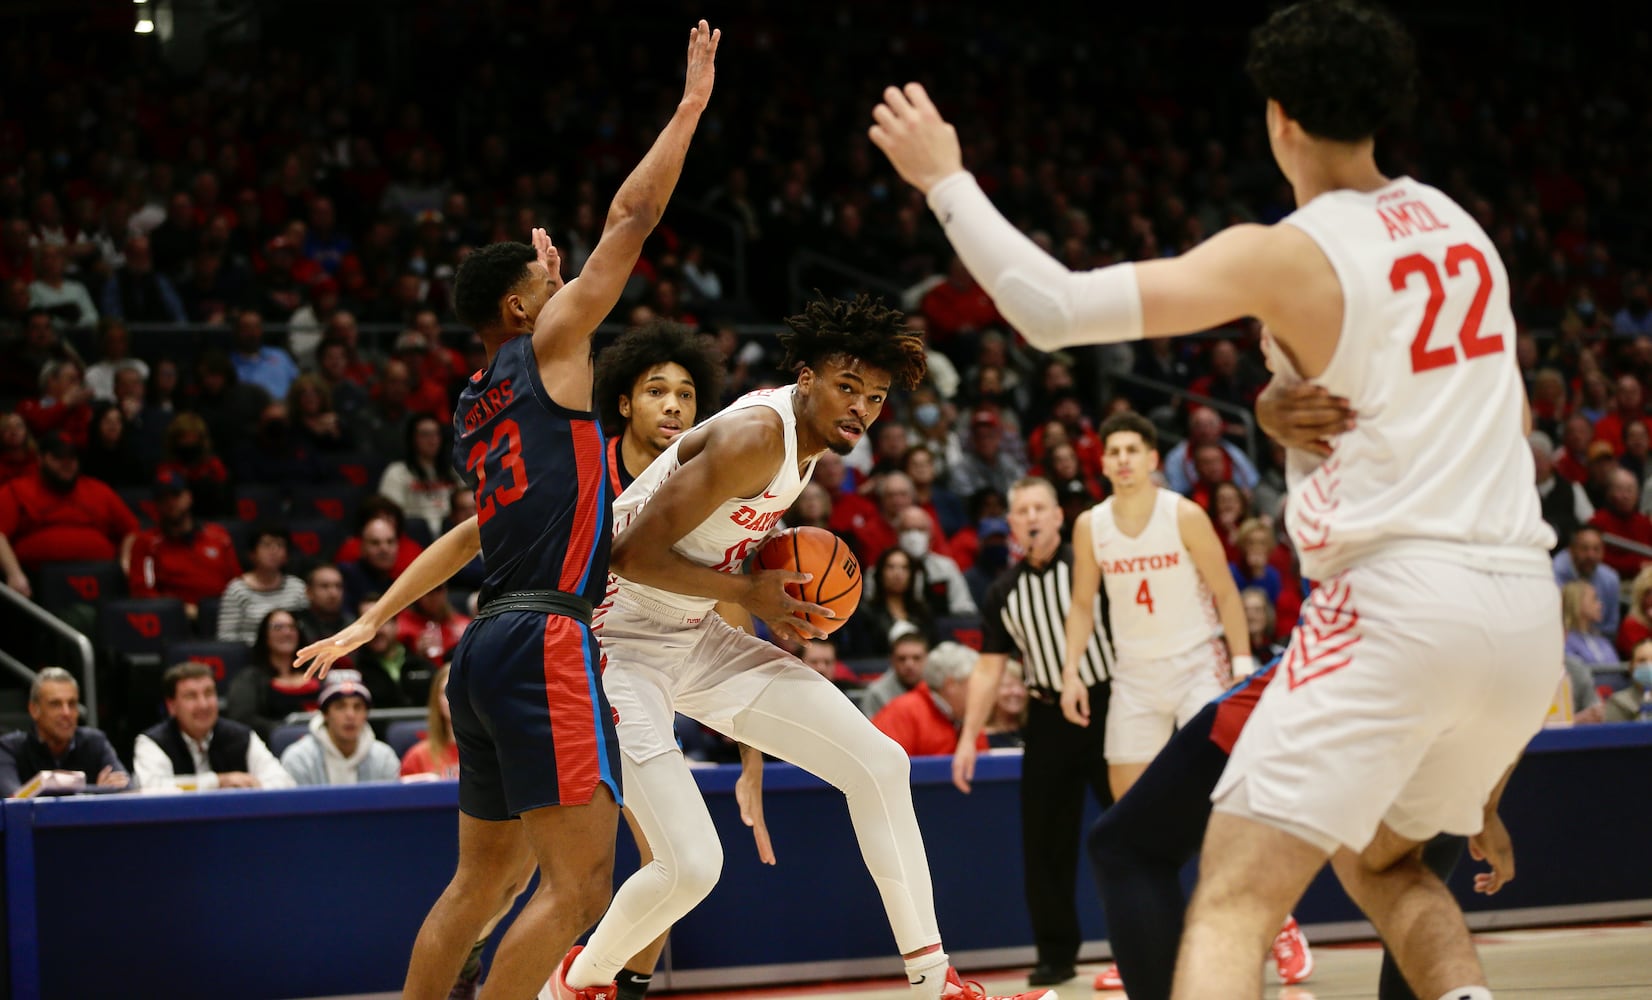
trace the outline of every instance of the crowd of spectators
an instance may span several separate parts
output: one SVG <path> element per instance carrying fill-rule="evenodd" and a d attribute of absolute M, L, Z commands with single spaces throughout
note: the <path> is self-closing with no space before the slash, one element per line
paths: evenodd
<path fill-rule="evenodd" d="M 125 595 L 177 600 L 191 637 L 239 647 L 245 666 L 222 682 L 224 718 L 269 737 L 289 712 L 317 709 L 323 690 L 294 676 L 295 649 L 350 622 L 438 534 L 474 509 L 449 464 L 451 406 L 465 377 L 483 363 L 479 341 L 447 325 L 452 274 L 470 247 L 549 226 L 572 278 L 602 231 L 602 206 L 676 98 L 671 66 L 681 34 L 662 10 L 656 31 L 605 10 L 539 6 L 505 31 L 496 5 L 440 1 L 406 20 L 378 77 L 333 50 L 283 42 L 277 15 L 265 45 L 213 47 L 201 68 L 181 73 L 120 34 L 91 34 L 72 51 L 20 32 L 4 42 L 11 98 L 0 106 L 0 567 L 9 588 L 43 598 L 53 564 L 117 564 Z M 854 689 L 843 663 L 900 662 L 901 639 L 919 636 L 926 652 L 969 632 L 991 581 L 1018 556 L 1004 518 L 1008 487 L 1028 473 L 1050 478 L 1068 520 L 1106 495 L 1095 426 L 1113 409 L 1135 408 L 1165 428 L 1164 481 L 1210 509 L 1245 597 L 1254 648 L 1273 649 L 1290 631 L 1302 593 L 1294 556 L 1278 528 L 1284 478 L 1279 450 L 1247 438 L 1242 416 L 1265 381 L 1253 325 L 1241 323 L 1199 339 L 1046 355 L 1029 350 L 954 258 L 920 198 L 895 177 L 864 136 L 876 84 L 917 75 L 933 83 L 990 195 L 1034 238 L 1075 268 L 1178 253 L 1235 220 L 1276 221 L 1292 207 L 1239 72 L 1238 36 L 1224 20 L 1071 35 L 1048 25 L 1002 30 L 1014 13 L 967 2 L 941 9 L 832 3 L 773 12 L 751 1 L 731 10 L 718 88 L 668 215 L 613 317 L 620 327 L 662 318 L 701 328 L 726 359 L 726 396 L 779 381 L 772 340 L 745 324 L 773 324 L 795 304 L 794 272 L 831 294 L 870 287 L 900 301 L 932 348 L 930 381 L 897 399 L 855 455 L 827 455 L 786 523 L 821 525 L 845 537 L 867 572 L 863 606 L 833 642 L 834 679 Z M 1462 25 L 1424 19 L 1424 110 L 1380 147 L 1385 166 L 1436 183 L 1467 206 L 1501 248 L 1521 325 L 1517 355 L 1531 397 L 1539 494 L 1561 537 L 1556 579 L 1587 581 L 1596 600 L 1576 599 L 1577 647 L 1627 660 L 1652 630 L 1652 583 L 1645 554 L 1617 540 L 1652 546 L 1652 421 L 1645 398 L 1652 375 L 1651 134 L 1645 60 L 1594 58 L 1590 73 L 1568 71 L 1566 44 L 1529 44 L 1545 29 L 1476 22 L 1497 44 L 1451 47 Z M 353 658 L 365 704 L 437 708 L 440 672 L 472 609 L 479 563 L 401 615 Z M 105 693 L 125 737 L 163 725 L 162 699 L 122 698 L 126 666 L 114 659 Z M 559 71 L 526 88 L 511 67 L 554 50 Z M 925 682 L 938 712 L 946 679 L 896 671 L 901 691 Z M 66 619 L 94 632 L 96 599 L 63 609 Z M 439 771 L 453 745 L 433 732 L 423 752 Z"/>

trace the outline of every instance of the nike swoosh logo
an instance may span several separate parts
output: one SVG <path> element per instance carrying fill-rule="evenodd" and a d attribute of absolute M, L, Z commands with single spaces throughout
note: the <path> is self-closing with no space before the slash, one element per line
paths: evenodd
<path fill-rule="evenodd" d="M 773 494 L 766 491 L 763 495 L 763 499 L 773 499 L 778 498 L 779 494 Z"/>
<path fill-rule="evenodd" d="M 917 980 L 909 980 L 909 984 L 912 986 L 917 986 L 923 984 L 927 979 L 927 974 L 926 974 Z"/>

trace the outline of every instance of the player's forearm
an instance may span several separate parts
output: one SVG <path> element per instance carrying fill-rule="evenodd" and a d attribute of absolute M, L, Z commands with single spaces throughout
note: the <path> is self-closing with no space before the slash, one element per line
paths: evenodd
<path fill-rule="evenodd" d="M 1093 613 L 1082 607 L 1075 594 L 1075 599 L 1064 624 L 1065 652 L 1063 660 L 1063 687 L 1070 681 L 1076 682 L 1080 663 L 1094 631 Z M 1087 606 L 1089 602 L 1082 602 Z"/>
<path fill-rule="evenodd" d="M 704 104 L 685 98 L 648 152 L 620 187 L 612 202 L 605 226 L 605 232 L 618 225 L 635 224 L 650 230 L 657 224 L 679 179 L 688 148 L 704 108 Z"/>
<path fill-rule="evenodd" d="M 1000 656 L 984 656 L 979 660 L 970 677 L 967 696 L 965 717 L 960 730 L 960 742 L 973 744 L 982 731 L 996 702 L 998 689 L 1004 668 L 1004 658 Z"/>
<path fill-rule="evenodd" d="M 482 548 L 477 519 L 473 516 L 445 533 L 421 553 L 362 616 L 364 621 L 376 629 L 424 595 L 450 578 L 472 560 Z"/>
<path fill-rule="evenodd" d="M 1242 603 L 1236 588 L 1230 588 L 1227 592 L 1220 593 L 1217 599 L 1218 615 L 1224 631 L 1224 638 L 1231 658 L 1237 666 L 1240 657 L 1248 658 L 1252 656 L 1249 639 L 1249 630 Z"/>
<path fill-rule="evenodd" d="M 1075 345 L 1119 342 L 1139 339 L 1144 335 L 1141 298 L 1132 264 L 1120 264 L 1088 272 L 1072 272 L 1021 233 L 995 208 L 971 175 L 962 171 L 938 182 L 928 193 L 928 202 L 961 260 L 1007 320 L 1035 346 L 1047 351 Z"/>
<path fill-rule="evenodd" d="M 749 582 L 745 574 L 723 572 L 691 562 L 667 545 L 639 538 L 631 530 L 625 530 L 615 539 L 611 555 L 611 570 L 615 575 L 633 583 L 690 596 L 709 598 L 720 603 L 743 605 Z"/>

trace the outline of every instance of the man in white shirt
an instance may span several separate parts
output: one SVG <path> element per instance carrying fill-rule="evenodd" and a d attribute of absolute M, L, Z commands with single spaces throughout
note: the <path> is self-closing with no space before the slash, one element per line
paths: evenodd
<path fill-rule="evenodd" d="M 79 282 L 66 278 L 67 260 L 66 251 L 62 246 L 47 245 L 40 248 L 38 276 L 29 286 L 29 307 L 43 309 L 52 315 L 55 325 L 61 328 L 90 329 L 98 324 L 99 314 L 85 286 Z"/>
<path fill-rule="evenodd" d="M 219 717 L 218 691 L 210 666 L 189 661 L 169 668 L 162 679 L 169 718 L 138 735 L 134 749 L 134 772 L 141 789 L 204 790 L 219 788 L 291 788 L 296 784 L 257 734 L 245 725 Z"/>

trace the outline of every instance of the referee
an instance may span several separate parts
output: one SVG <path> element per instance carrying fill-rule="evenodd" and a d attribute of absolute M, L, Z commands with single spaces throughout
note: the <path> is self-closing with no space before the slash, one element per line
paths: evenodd
<path fill-rule="evenodd" d="M 973 777 L 977 738 L 990 714 L 1007 658 L 1016 655 L 1024 665 L 1029 697 L 1020 793 L 1025 894 L 1038 957 L 1028 983 L 1034 986 L 1054 985 L 1072 978 L 1082 937 L 1075 898 L 1084 797 L 1087 787 L 1104 808 L 1112 802 L 1103 748 L 1104 726 L 1081 727 L 1066 721 L 1059 706 L 1065 647 L 1064 624 L 1072 589 L 1072 550 L 1062 539 L 1063 514 L 1053 485 L 1044 478 L 1028 477 L 1015 482 L 1009 494 L 1009 522 L 1013 539 L 1027 555 L 993 582 L 983 608 L 983 651 L 970 680 L 967 712 L 953 759 L 953 782 L 967 794 Z M 1100 628 L 1090 639 L 1080 670 L 1095 717 L 1106 717 L 1112 651 Z M 1095 621 L 1105 622 L 1105 602 L 1098 593 Z"/>

